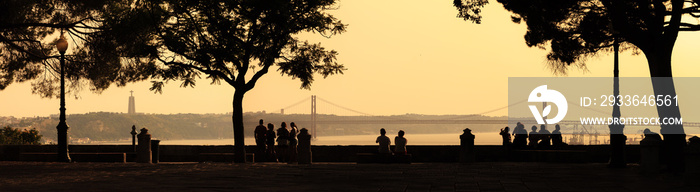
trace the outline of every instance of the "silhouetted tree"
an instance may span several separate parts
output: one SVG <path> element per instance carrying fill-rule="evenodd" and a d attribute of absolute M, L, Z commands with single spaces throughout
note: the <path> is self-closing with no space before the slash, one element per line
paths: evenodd
<path fill-rule="evenodd" d="M 343 72 L 344 66 L 336 62 L 337 52 L 324 49 L 320 44 L 313 44 L 296 39 L 294 35 L 304 32 L 315 32 L 327 37 L 344 32 L 346 26 L 325 11 L 336 8 L 335 0 L 262 1 L 256 0 L 213 1 L 164 0 L 160 7 L 168 14 L 158 26 L 155 41 L 160 51 L 159 61 L 164 64 L 153 77 L 164 81 L 153 81 L 152 91 L 161 92 L 165 82 L 173 80 L 182 81 L 181 87 L 193 86 L 202 73 L 214 84 L 218 84 L 222 81 L 235 89 L 233 97 L 233 113 L 232 117 L 235 142 L 235 162 L 245 162 L 243 114 L 242 104 L 245 93 L 254 88 L 259 79 L 274 65 L 282 75 L 287 75 L 301 80 L 301 87 L 308 89 L 314 80 L 313 73 L 319 73 L 325 77 Z"/>
<path fill-rule="evenodd" d="M 0 145 L 39 145 L 42 137 L 36 129 L 26 130 L 21 130 L 16 129 L 6 126 L 0 130 Z"/>
<path fill-rule="evenodd" d="M 481 22 L 481 8 L 483 8 L 487 3 L 488 5 L 488 0 L 454 0 L 453 2 L 454 6 L 458 9 L 459 12 L 458 17 L 462 18 L 467 21 L 471 21 L 474 23 L 480 24 Z"/>
<path fill-rule="evenodd" d="M 547 57 L 553 70 L 559 73 L 564 73 L 569 66 L 584 66 L 585 59 L 602 52 L 609 52 L 614 42 L 618 40 L 624 48 L 639 50 L 646 56 L 651 77 L 672 77 L 671 56 L 679 31 L 700 31 L 700 23 L 687 23 L 699 20 L 694 19 L 681 19 L 685 17 L 700 17 L 700 1 L 694 0 L 659 0 L 637 1 L 607 0 L 539 0 L 529 1 L 507 0 L 498 0 L 505 8 L 513 13 L 512 21 L 516 23 L 523 21 L 527 24 L 528 28 L 525 38 L 527 45 L 531 47 L 535 46 L 544 49 L 549 46 L 550 52 Z M 670 161 L 669 168 L 676 171 L 682 170 L 682 152 L 685 145 L 685 133 L 682 125 L 661 125 L 661 132 L 665 136 L 664 144 Z M 669 78 L 651 78 L 655 95 L 676 95 L 673 81 Z M 673 117 L 680 117 L 679 107 L 675 106 L 656 106 L 660 118 Z M 488 3 L 486 0 L 478 0 L 460 1 L 456 0 L 455 4 L 460 11 L 464 13 L 465 8 L 456 5 L 467 5 L 474 2 Z"/>
<path fill-rule="evenodd" d="M 150 76 L 135 67 L 145 68 L 150 66 L 144 64 L 152 61 L 142 59 L 136 60 L 127 60 L 123 56 L 143 55 L 158 52 L 153 47 L 133 46 L 151 38 L 139 32 L 153 28 L 146 18 L 154 14 L 143 8 L 141 3 L 128 0 L 93 0 L 89 1 L 75 0 L 0 0 L 0 91 L 15 82 L 33 81 L 32 91 L 44 97 L 58 96 L 59 66 L 59 54 L 54 45 L 60 35 L 57 34 L 64 31 L 70 45 L 66 55 L 66 74 L 68 92 L 81 90 L 83 84 L 89 84 L 89 89 L 98 93 L 114 83 L 121 87 L 129 82 L 144 80 Z M 105 21 L 111 23 L 108 27 L 104 25 Z"/>

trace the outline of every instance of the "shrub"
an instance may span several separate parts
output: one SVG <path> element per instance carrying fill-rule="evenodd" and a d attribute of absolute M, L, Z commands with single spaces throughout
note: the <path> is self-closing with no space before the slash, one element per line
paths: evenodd
<path fill-rule="evenodd" d="M 16 129 L 6 126 L 0 130 L 0 144 L 5 145 L 39 145 L 42 137 L 37 130 L 33 128 L 30 130 L 22 130 Z"/>

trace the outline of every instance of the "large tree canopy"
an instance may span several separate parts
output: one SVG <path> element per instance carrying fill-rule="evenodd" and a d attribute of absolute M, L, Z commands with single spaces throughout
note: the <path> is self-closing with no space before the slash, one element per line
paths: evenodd
<path fill-rule="evenodd" d="M 562 73 L 571 65 L 582 66 L 586 58 L 602 52 L 610 52 L 614 40 L 623 43 L 623 47 L 641 50 L 649 61 L 651 76 L 658 77 L 671 77 L 670 58 L 675 42 L 680 31 L 700 31 L 700 22 L 695 18 L 700 18 L 700 0 L 659 0 L 637 1 L 611 0 L 535 0 L 531 1 L 513 0 L 497 0 L 503 5 L 505 9 L 513 13 L 512 20 L 516 23 L 524 22 L 528 28 L 525 38 L 526 44 L 531 47 L 537 47 L 551 50 L 547 57 L 556 72 Z M 455 0 L 454 3 L 459 12 L 458 16 L 469 20 L 480 19 L 480 8 L 487 4 L 488 0 Z"/>
<path fill-rule="evenodd" d="M 123 56 L 148 54 L 147 47 L 134 46 L 147 39 L 138 32 L 150 29 L 146 18 L 153 15 L 139 3 L 127 0 L 94 0 L 90 1 L 72 0 L 6 0 L 0 2 L 0 91 L 15 82 L 33 81 L 33 92 L 44 97 L 58 96 L 58 53 L 54 45 L 60 33 L 64 32 L 69 44 L 69 49 L 66 54 L 66 76 L 69 81 L 69 91 L 79 91 L 87 83 L 91 91 L 99 92 L 107 88 L 113 83 L 122 86 L 129 82 L 143 80 L 149 76 L 134 67 L 147 67 L 143 64 L 137 65 L 133 62 L 150 62 L 146 60 L 124 60 Z M 105 21 L 112 24 L 108 27 L 104 26 Z"/>
<path fill-rule="evenodd" d="M 0 2 L 0 91 L 15 82 L 33 81 L 33 92 L 45 97 L 58 95 L 58 53 L 54 46 L 60 33 L 65 33 L 70 44 L 66 56 L 66 76 L 69 81 L 69 90 L 75 91 L 80 90 L 83 84 L 89 84 L 91 91 L 99 92 L 114 84 L 121 86 L 131 82 L 154 79 L 152 89 L 160 93 L 166 81 L 182 81 L 182 86 L 194 86 L 197 79 L 204 75 L 214 83 L 224 82 L 235 89 L 233 100 L 233 119 L 237 161 L 244 160 L 242 109 L 243 95 L 255 86 L 258 81 L 274 65 L 281 74 L 300 79 L 302 88 L 310 88 L 316 72 L 324 77 L 344 72 L 344 66 L 336 62 L 337 52 L 326 49 L 320 45 L 297 39 L 294 35 L 305 32 L 317 33 L 327 37 L 344 32 L 346 26 L 325 11 L 337 8 L 334 0 L 217 0 L 209 1 L 175 0 L 144 1 L 136 0 L 7 0 Z"/>
<path fill-rule="evenodd" d="M 266 73 L 271 66 L 277 65 L 281 73 L 301 79 L 303 88 L 308 88 L 314 80 L 312 74 L 318 72 L 325 76 L 342 72 L 344 66 L 335 62 L 336 51 L 327 51 L 318 44 L 310 44 L 292 36 L 302 32 L 316 32 L 326 36 L 337 34 L 344 31 L 345 27 L 339 20 L 323 11 L 333 8 L 335 0 L 271 1 L 201 1 L 171 0 L 162 5 L 168 13 L 168 19 L 160 24 L 157 34 L 157 43 L 163 51 L 159 59 L 164 65 L 157 77 L 166 80 L 183 80 L 183 86 L 194 85 L 195 80 L 202 74 L 215 82 L 223 81 L 238 90 L 245 91 L 252 89 L 259 78 Z M 161 83 L 156 83 L 153 90 L 160 91 Z M 250 70 L 256 70 L 251 78 L 246 76 Z"/>
<path fill-rule="evenodd" d="M 274 65 L 281 74 L 300 79 L 302 88 L 309 88 L 313 82 L 315 72 L 325 77 L 329 75 L 342 73 L 345 67 L 335 61 L 337 52 L 326 49 L 319 44 L 313 44 L 298 39 L 294 35 L 305 32 L 313 32 L 327 37 L 344 32 L 346 26 L 325 11 L 336 8 L 335 0 L 276 0 L 270 1 L 248 0 L 226 0 L 202 1 L 180 0 L 164 0 L 156 5 L 164 14 L 152 34 L 154 38 L 145 47 L 155 46 L 158 50 L 157 58 L 159 63 L 153 76 L 154 80 L 152 90 L 162 93 L 162 86 L 168 81 L 182 81 L 182 86 L 194 86 L 197 80 L 203 76 L 215 84 L 224 83 L 234 88 L 232 116 L 237 162 L 244 162 L 244 144 L 242 110 L 243 95 L 253 88 L 262 76 L 266 74 Z"/>
<path fill-rule="evenodd" d="M 525 22 L 528 28 L 525 39 L 528 46 L 549 49 L 548 59 L 555 72 L 565 72 L 568 67 L 572 65 L 583 66 L 585 59 L 598 53 L 612 51 L 610 47 L 616 42 L 621 43 L 628 48 L 641 50 L 647 60 L 651 77 L 672 77 L 671 58 L 674 46 L 679 33 L 683 31 L 700 31 L 700 0 L 651 0 L 641 1 L 605 0 L 497 0 L 503 5 L 505 9 L 513 13 L 512 21 L 516 23 Z M 664 140 L 669 159 L 669 168 L 675 171 L 682 170 L 682 150 L 685 143 L 685 133 L 682 125 L 661 125 L 661 132 L 665 136 Z M 478 9 L 488 0 L 454 0 L 455 5 L 465 19 L 478 18 Z M 672 79 L 652 78 L 652 83 L 655 95 L 665 95 L 676 96 L 675 87 Z M 657 106 L 657 111 L 660 118 L 681 118 L 679 106 Z"/>

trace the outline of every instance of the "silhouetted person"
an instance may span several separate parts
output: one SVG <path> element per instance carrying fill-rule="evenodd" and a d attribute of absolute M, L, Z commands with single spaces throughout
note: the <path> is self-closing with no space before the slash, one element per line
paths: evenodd
<path fill-rule="evenodd" d="M 528 132 L 525 129 L 523 124 L 519 122 L 518 122 L 516 126 L 513 131 L 513 135 L 515 135 L 515 137 L 513 141 L 513 147 L 517 149 L 521 149 L 526 147 L 527 145 Z"/>
<path fill-rule="evenodd" d="M 266 140 L 267 129 L 263 124 L 263 119 L 260 119 L 259 121 L 259 125 L 255 128 L 254 132 L 257 146 L 256 156 L 262 156 L 266 151 L 266 144 L 265 140 Z"/>
<path fill-rule="evenodd" d="M 377 137 L 376 142 L 377 144 L 378 142 L 379 146 L 378 152 L 382 154 L 389 154 L 391 153 L 390 146 L 391 141 L 389 140 L 391 139 L 386 136 L 386 130 L 383 128 L 381 128 L 380 131 L 380 136 Z"/>
<path fill-rule="evenodd" d="M 511 143 L 511 136 L 509 132 L 509 127 L 506 127 L 501 129 L 499 134 L 501 135 L 502 139 L 502 145 L 505 147 L 510 147 Z"/>
<path fill-rule="evenodd" d="M 406 145 L 407 144 L 407 140 L 404 136 L 405 132 L 402 130 L 400 130 L 397 137 L 395 137 L 395 154 L 400 154 L 402 155 L 407 154 Z"/>
<path fill-rule="evenodd" d="M 277 153 L 279 162 L 288 162 L 289 158 L 288 147 L 289 149 L 289 132 L 286 127 L 286 122 L 282 122 L 280 127 L 277 131 L 277 139 L 278 151 Z"/>
<path fill-rule="evenodd" d="M 537 127 L 533 125 L 531 128 L 531 132 L 529 132 L 529 141 L 528 145 L 532 148 L 536 148 L 537 144 L 539 140 L 538 132 L 537 131 Z"/>
<path fill-rule="evenodd" d="M 547 130 L 545 125 L 541 125 L 541 128 L 538 135 L 540 140 L 538 147 L 538 148 L 543 149 L 548 149 L 551 145 L 551 136 L 550 138 L 551 133 Z"/>
<path fill-rule="evenodd" d="M 667 154 L 663 150 L 662 145 L 662 141 L 661 136 L 657 133 L 651 131 L 651 130 L 647 128 L 643 131 L 644 135 L 644 139 L 640 140 L 640 146 L 642 147 L 641 154 L 640 163 L 643 173 L 657 173 L 660 169 L 660 164 L 667 162 L 668 158 Z"/>
<path fill-rule="evenodd" d="M 266 134 L 267 154 L 267 160 L 270 161 L 275 161 L 276 163 L 277 159 L 275 149 L 275 144 L 276 134 L 274 129 L 274 125 L 272 123 L 268 123 L 268 129 Z"/>
<path fill-rule="evenodd" d="M 657 133 L 651 131 L 651 130 L 647 128 L 643 131 L 645 138 L 649 137 L 650 139 L 654 139 L 659 141 L 663 141 L 662 140 L 661 136 Z"/>
<path fill-rule="evenodd" d="M 551 134 L 552 145 L 556 147 L 558 147 L 564 145 L 562 136 L 560 130 L 560 126 L 561 125 L 557 124 L 555 125 L 555 129 Z"/>
<path fill-rule="evenodd" d="M 289 145 L 289 152 L 288 150 L 289 156 L 289 162 L 296 162 L 297 160 L 297 142 L 298 144 L 297 135 L 299 130 L 294 122 L 291 122 L 290 124 L 289 137 L 290 144 Z"/>

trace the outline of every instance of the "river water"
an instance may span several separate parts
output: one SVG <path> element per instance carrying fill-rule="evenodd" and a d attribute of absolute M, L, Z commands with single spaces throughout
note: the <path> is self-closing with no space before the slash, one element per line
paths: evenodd
<path fill-rule="evenodd" d="M 461 133 L 445 133 L 443 134 L 406 134 L 405 137 L 408 141 L 408 145 L 460 145 L 459 137 Z M 339 145 L 376 145 L 375 141 L 378 135 L 347 135 L 343 136 L 320 136 L 312 141 L 312 145 L 324 145 L 328 146 Z M 161 139 L 161 145 L 233 145 L 234 141 L 231 137 L 230 139 L 217 139 L 183 140 L 169 140 Z M 479 133 L 475 133 L 475 145 L 500 145 L 502 140 L 498 132 L 489 132 Z M 599 135 L 596 143 L 596 138 L 587 136 L 583 140 L 583 144 L 605 144 L 604 142 L 609 137 L 606 135 Z M 100 142 L 94 144 L 131 144 L 131 141 L 121 141 L 119 142 Z M 251 137 L 247 137 L 245 141 L 246 145 L 255 145 L 255 140 Z M 564 134 L 564 142 L 568 143 L 571 136 Z M 393 142 L 395 135 L 388 135 Z M 636 137 L 638 135 L 628 135 L 628 138 Z"/>

